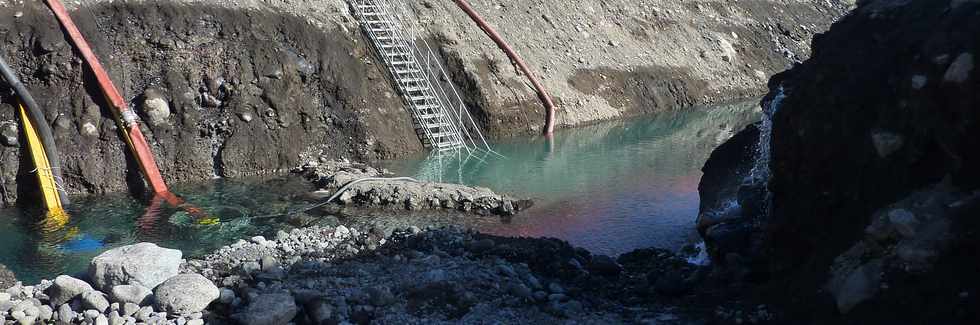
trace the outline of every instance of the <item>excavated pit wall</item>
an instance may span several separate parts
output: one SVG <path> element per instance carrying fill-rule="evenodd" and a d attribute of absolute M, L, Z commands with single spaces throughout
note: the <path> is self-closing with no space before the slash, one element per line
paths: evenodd
<path fill-rule="evenodd" d="M 85 0 L 65 3 L 126 99 L 144 120 L 144 129 L 167 181 L 174 182 L 274 173 L 296 167 L 313 158 L 371 160 L 422 150 L 395 90 L 386 82 L 385 74 L 342 0 L 288 1 L 230 0 L 117 1 Z M 558 1 L 535 3 L 507 0 L 471 3 L 526 58 L 558 100 L 560 128 L 761 94 L 768 76 L 809 55 L 808 39 L 846 12 L 846 1 L 689 1 Z M 44 107 L 60 147 L 70 193 L 141 192 L 141 177 L 92 78 L 50 13 L 39 1 L 0 0 L 0 48 Z M 494 137 L 533 133 L 543 126 L 543 110 L 535 94 L 502 53 L 449 1 L 409 1 L 435 50 L 445 56 L 448 71 L 480 124 Z M 3 92 L 0 111 L 0 184 L 4 206 L 36 188 L 12 106 L 17 99 Z"/>

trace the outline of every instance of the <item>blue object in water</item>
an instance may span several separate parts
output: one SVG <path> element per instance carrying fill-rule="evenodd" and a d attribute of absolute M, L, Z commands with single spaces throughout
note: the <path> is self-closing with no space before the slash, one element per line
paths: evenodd
<path fill-rule="evenodd" d="M 87 234 L 82 234 L 60 245 L 61 250 L 72 253 L 98 251 L 104 247 L 104 243 L 100 240 L 94 238 Z"/>

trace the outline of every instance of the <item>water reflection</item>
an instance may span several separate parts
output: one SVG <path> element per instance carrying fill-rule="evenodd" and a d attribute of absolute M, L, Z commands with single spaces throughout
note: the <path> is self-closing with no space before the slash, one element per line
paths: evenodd
<path fill-rule="evenodd" d="M 143 241 L 155 242 L 161 245 L 182 250 L 187 255 L 203 254 L 244 236 L 269 233 L 281 227 L 281 220 L 250 220 L 248 216 L 278 212 L 307 204 L 300 196 L 312 190 L 310 183 L 298 178 L 237 181 L 225 180 L 200 184 L 187 184 L 175 187 L 175 192 L 184 193 L 183 201 L 165 197 L 142 200 L 120 195 L 113 195 L 78 199 L 65 214 L 45 216 L 43 212 L 26 209 L 0 209 L 0 263 L 7 265 L 22 281 L 33 282 L 59 274 L 84 271 L 90 259 L 105 250 L 115 247 Z"/>
<path fill-rule="evenodd" d="M 386 167 L 398 174 L 412 175 L 422 179 L 485 186 L 499 191 L 532 197 L 537 201 L 534 208 L 504 223 L 482 219 L 473 222 L 473 226 L 485 232 L 516 236 L 544 236 L 561 238 L 599 253 L 616 254 L 642 247 L 655 246 L 675 249 L 690 242 L 694 236 L 693 223 L 698 207 L 697 187 L 701 174 L 700 169 L 712 150 L 746 125 L 759 120 L 760 115 L 756 101 L 688 111 L 668 113 L 641 119 L 604 123 L 577 129 L 559 131 L 552 140 L 541 137 L 529 139 L 514 139 L 497 143 L 493 148 L 507 158 L 482 161 L 456 156 L 436 155 L 386 163 Z"/>

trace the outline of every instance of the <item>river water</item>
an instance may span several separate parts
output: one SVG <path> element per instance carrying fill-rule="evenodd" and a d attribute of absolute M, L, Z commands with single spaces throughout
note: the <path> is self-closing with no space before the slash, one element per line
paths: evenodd
<path fill-rule="evenodd" d="M 557 237 L 600 254 L 616 255 L 633 249 L 653 246 L 676 249 L 696 241 L 693 224 L 698 211 L 697 185 L 701 176 L 700 169 L 712 150 L 746 125 L 759 120 L 760 111 L 755 101 L 674 112 L 624 121 L 609 122 L 558 132 L 552 141 L 541 138 L 516 138 L 499 141 L 493 147 L 505 158 L 421 156 L 382 163 L 394 173 L 430 180 L 485 186 L 500 192 L 534 199 L 535 206 L 517 216 L 504 220 L 494 217 L 461 218 L 468 226 L 497 235 Z M 221 221 L 214 224 L 195 223 L 187 213 L 173 207 L 148 208 L 146 202 L 122 194 L 78 199 L 68 212 L 71 217 L 61 222 L 43 222 L 39 212 L 22 209 L 0 209 L 0 264 L 6 264 L 23 281 L 31 283 L 60 274 L 82 272 L 91 258 L 109 248 L 146 240 L 184 251 L 185 256 L 205 253 L 244 237 L 272 233 L 291 221 L 281 219 L 257 220 L 248 217 L 281 212 L 309 204 L 304 194 L 314 189 L 307 182 L 294 177 L 265 179 L 227 180 L 174 186 L 174 191 Z"/>
<path fill-rule="evenodd" d="M 483 186 L 501 192 L 534 199 L 535 206 L 510 220 L 478 219 L 469 225 L 483 232 L 508 236 L 556 237 L 599 254 L 616 255 L 640 248 L 653 246 L 675 250 L 697 241 L 694 225 L 699 203 L 697 188 L 702 174 L 700 170 L 712 150 L 747 125 L 761 119 L 757 102 L 747 102 L 699 109 L 666 113 L 624 121 L 608 122 L 585 127 L 558 131 L 551 142 L 543 137 L 511 139 L 494 144 L 494 149 L 505 158 L 495 158 L 423 156 L 386 163 L 385 167 L 398 175 L 412 175 L 420 179 Z"/>

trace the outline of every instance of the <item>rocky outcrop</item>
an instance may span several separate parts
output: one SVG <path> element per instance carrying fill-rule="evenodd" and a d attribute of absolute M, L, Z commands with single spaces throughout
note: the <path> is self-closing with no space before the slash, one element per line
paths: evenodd
<path fill-rule="evenodd" d="M 384 172 L 368 165 L 343 161 L 315 161 L 306 164 L 301 171 L 322 190 L 317 192 L 325 195 L 333 193 L 349 184 L 352 185 L 335 200 L 340 204 L 376 208 L 392 208 L 400 210 L 440 210 L 473 212 L 506 216 L 511 216 L 522 210 L 531 207 L 531 200 L 520 200 L 506 195 L 498 194 L 487 188 L 447 183 L 442 183 L 408 180 L 388 180 L 382 179 L 351 183 L 355 181 L 370 178 L 392 178 Z"/>
<path fill-rule="evenodd" d="M 812 58 L 773 79 L 770 84 L 774 94 L 779 87 L 786 93 L 773 119 L 769 213 L 752 216 L 740 215 L 742 224 L 752 225 L 738 235 L 762 244 L 751 250 L 751 271 L 769 278 L 775 290 L 815 304 L 795 308 L 796 317 L 821 319 L 825 322 L 842 322 L 837 316 L 856 323 L 957 323 L 977 318 L 975 293 L 980 286 L 973 273 L 979 262 L 970 255 L 978 245 L 976 216 L 980 211 L 980 128 L 980 73 L 974 57 L 980 50 L 980 1 L 878 1 L 862 1 L 857 9 L 814 40 Z M 727 253 L 738 253 L 737 247 L 715 246 L 715 260 L 726 261 Z M 718 179 L 706 179 L 702 182 L 717 183 Z M 756 195 L 756 203 L 768 195 Z"/>

